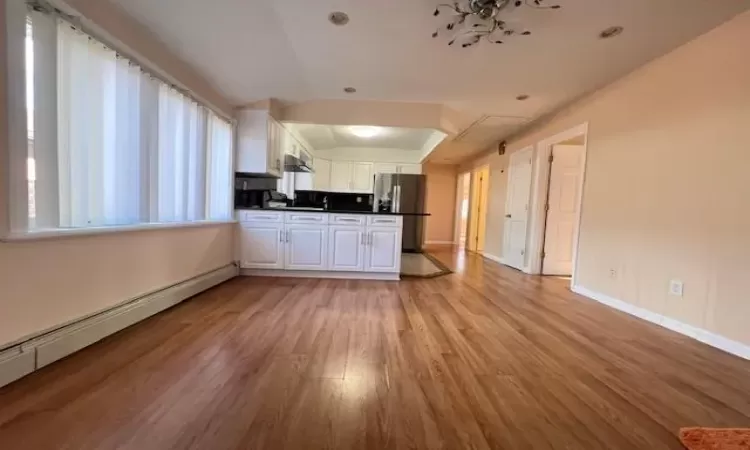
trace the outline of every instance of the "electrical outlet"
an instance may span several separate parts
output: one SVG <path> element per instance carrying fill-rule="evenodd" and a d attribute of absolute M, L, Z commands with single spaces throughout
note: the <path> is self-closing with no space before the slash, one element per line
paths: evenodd
<path fill-rule="evenodd" d="M 610 278 L 614 279 L 617 278 L 617 270 L 613 268 L 611 269 L 610 270 Z"/>
<path fill-rule="evenodd" d="M 671 280 L 669 286 L 669 294 L 672 295 L 680 297 L 684 296 L 683 295 L 684 289 L 684 285 L 682 281 L 678 280 Z"/>

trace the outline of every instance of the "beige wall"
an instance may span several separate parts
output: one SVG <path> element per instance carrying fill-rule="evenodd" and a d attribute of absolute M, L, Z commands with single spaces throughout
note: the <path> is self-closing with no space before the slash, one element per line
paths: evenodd
<path fill-rule="evenodd" d="M 750 345 L 750 299 L 746 290 L 750 263 L 750 182 L 746 171 L 750 165 L 750 60 L 746 43 L 750 41 L 750 11 L 746 13 L 640 69 L 556 115 L 509 144 L 512 152 L 588 121 L 589 125 L 587 170 L 584 191 L 579 256 L 578 279 L 581 286 L 726 337 Z M 681 279 L 686 285 L 683 299 L 667 295 L 670 279 Z M 492 189 L 499 207 L 504 188 Z M 610 276 L 610 269 L 618 271 L 615 277 Z"/>
<path fill-rule="evenodd" d="M 45 329 L 107 308 L 111 306 L 224 266 L 232 260 L 234 225 L 219 225 L 214 227 L 134 232 L 79 238 L 67 238 L 58 240 L 0 244 L 0 346 Z"/>
<path fill-rule="evenodd" d="M 422 171 L 426 177 L 426 211 L 431 214 L 425 221 L 425 242 L 454 242 L 455 210 L 457 179 L 456 166 L 425 164 Z"/>
<path fill-rule="evenodd" d="M 223 266 L 232 261 L 234 225 L 220 225 L 211 227 L 137 232 L 19 243 L 0 243 L 0 348 L 21 338 L 80 317 L 100 311 L 118 303 L 176 283 Z M 121 31 L 119 38 L 128 40 L 153 57 L 165 62 L 185 84 L 200 91 L 202 96 L 213 96 L 205 83 L 188 75 L 189 70 L 157 43 L 151 43 L 143 38 L 149 35 L 125 17 L 115 14 L 108 24 Z M 0 164 L 7 164 L 7 120 L 5 82 L 5 51 L 0 56 L 0 156 Z M 5 49 L 5 27 L 4 8 L 0 8 L 0 48 Z M 102 14 L 101 6 L 94 6 L 99 0 L 78 0 L 70 3 L 87 4 Z M 228 105 L 225 100 L 213 97 L 214 103 Z"/>

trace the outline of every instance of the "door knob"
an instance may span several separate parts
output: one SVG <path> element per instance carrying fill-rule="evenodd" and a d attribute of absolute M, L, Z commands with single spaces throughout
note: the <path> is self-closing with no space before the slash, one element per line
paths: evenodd
<path fill-rule="evenodd" d="M 511 214 L 506 214 L 505 217 L 507 218 L 511 218 L 512 217 Z"/>

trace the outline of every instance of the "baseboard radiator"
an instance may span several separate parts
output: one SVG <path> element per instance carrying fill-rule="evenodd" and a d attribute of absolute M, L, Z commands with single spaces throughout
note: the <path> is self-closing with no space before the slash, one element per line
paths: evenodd
<path fill-rule="evenodd" d="M 169 308 L 189 298 L 239 275 L 239 271 L 236 265 L 232 264 L 198 276 L 166 288 L 126 302 L 107 310 L 29 339 L 8 349 L 0 351 L 0 386 L 6 385 L 115 333 Z"/>

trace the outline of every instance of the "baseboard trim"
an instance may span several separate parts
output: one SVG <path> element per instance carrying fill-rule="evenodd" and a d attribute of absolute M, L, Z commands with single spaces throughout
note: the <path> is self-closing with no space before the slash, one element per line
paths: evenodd
<path fill-rule="evenodd" d="M 400 281 L 400 274 L 394 273 L 355 272 L 312 271 L 275 270 L 267 269 L 241 269 L 240 274 L 244 276 L 271 277 L 305 278 L 328 279 L 348 279 L 394 281 Z"/>
<path fill-rule="evenodd" d="M 750 360 L 750 346 L 737 342 L 703 329 L 689 325 L 668 317 L 631 304 L 588 289 L 580 286 L 572 286 L 572 291 L 581 295 L 618 310 L 692 338 L 708 345 L 744 359 Z"/>
<path fill-rule="evenodd" d="M 481 254 L 483 257 L 498 263 L 500 264 L 504 264 L 504 263 L 501 257 L 489 253 L 483 252 Z"/>
<path fill-rule="evenodd" d="M 0 353 L 0 387 L 80 350 L 132 325 L 167 309 L 206 290 L 237 276 L 239 272 L 237 266 L 231 264 L 133 300 L 113 307 L 103 312 L 79 320 L 25 341 Z"/>
<path fill-rule="evenodd" d="M 35 370 L 35 356 L 33 352 L 23 352 L 19 346 L 5 351 L 0 352 L 0 387 L 11 383 L 31 373 Z"/>

